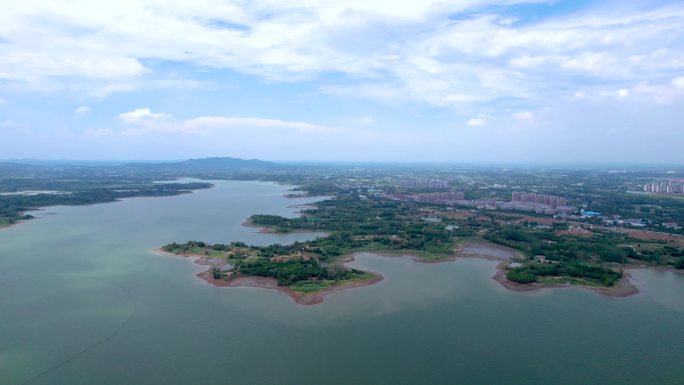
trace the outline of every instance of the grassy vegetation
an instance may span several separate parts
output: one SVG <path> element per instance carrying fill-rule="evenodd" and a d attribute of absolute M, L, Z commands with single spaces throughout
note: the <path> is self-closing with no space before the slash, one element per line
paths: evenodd
<path fill-rule="evenodd" d="M 222 258 L 234 265 L 231 272 L 221 272 L 215 271 L 214 278 L 232 279 L 244 276 L 256 276 L 273 278 L 277 281 L 278 285 L 287 286 L 299 291 L 311 291 L 315 289 L 328 287 L 338 282 L 363 279 L 368 277 L 367 273 L 357 270 L 344 267 L 339 261 L 325 257 L 315 251 L 306 243 L 297 242 L 291 245 L 274 245 L 262 247 L 254 246 L 248 246 L 238 241 L 227 245 L 219 244 L 210 245 L 203 242 L 197 242 L 191 241 L 184 244 L 171 243 L 162 247 L 163 251 L 179 254 L 188 254 L 204 256 L 211 258 Z"/>
<path fill-rule="evenodd" d="M 332 280 L 321 280 L 319 281 L 300 281 L 290 285 L 290 289 L 299 292 L 304 293 L 308 293 L 315 292 L 333 287 L 338 281 Z"/>
<path fill-rule="evenodd" d="M 568 281 L 576 283 L 587 282 L 594 285 L 609 286 L 615 285 L 622 277 L 622 273 L 602 266 L 578 262 L 571 263 L 528 263 L 521 267 L 509 270 L 507 274 L 507 278 L 514 282 L 522 283 L 564 281 Z"/>
<path fill-rule="evenodd" d="M 288 218 L 271 215 L 253 215 L 250 219 L 253 225 L 267 227 L 277 232 L 288 232 L 296 230 L 323 230 L 329 232 L 329 236 L 290 245 L 250 246 L 239 243 L 228 245 L 210 245 L 194 242 L 182 245 L 175 244 L 164 246 L 172 252 L 187 252 L 226 259 L 235 265 L 234 276 L 252 275 L 276 278 L 279 284 L 305 291 L 313 291 L 341 281 L 358 278 L 363 272 L 346 269 L 339 264 L 340 256 L 359 251 L 415 255 L 426 261 L 440 261 L 452 257 L 458 244 L 465 239 L 480 239 L 517 249 L 524 260 L 522 266 L 506 273 L 509 280 L 521 283 L 547 283 L 568 282 L 576 284 L 611 286 L 621 279 L 623 274 L 610 266 L 616 263 L 624 263 L 637 259 L 663 265 L 675 265 L 684 254 L 684 250 L 661 242 L 632 239 L 623 233 L 594 229 L 584 236 L 575 236 L 567 233 L 568 223 L 557 223 L 550 227 L 539 227 L 529 222 L 517 223 L 502 223 L 500 216 L 495 213 L 457 219 L 450 218 L 443 210 L 376 197 L 366 197 L 350 194 L 316 203 L 314 208 L 303 211 L 300 218 Z M 627 246 L 637 241 L 640 249 Z"/>
<path fill-rule="evenodd" d="M 589 280 L 572 277 L 564 276 L 560 276 L 556 277 L 541 277 L 538 281 L 539 283 L 546 284 L 572 285 L 584 286 L 591 287 L 604 287 L 605 285 L 594 282 Z"/>
<path fill-rule="evenodd" d="M 363 199 L 357 196 L 344 196 L 316 203 L 316 208 L 303 211 L 302 216 L 298 218 L 286 218 L 269 215 L 255 215 L 250 218 L 254 225 L 269 227 L 277 231 L 289 231 L 297 229 L 318 230 L 328 231 L 332 235 L 311 242 L 311 246 L 318 249 L 323 256 L 335 256 L 354 250 L 413 250 L 435 255 L 451 254 L 453 250 L 453 232 L 446 231 L 442 222 L 427 222 L 421 218 L 421 214 L 416 208 L 394 201 L 378 198 Z"/>
<path fill-rule="evenodd" d="M 224 277 L 229 279 L 249 275 L 275 278 L 279 285 L 286 286 L 298 291 L 312 291 L 325 288 L 340 282 L 371 278 L 369 274 L 358 270 L 345 268 L 340 262 L 340 257 L 355 251 L 377 251 L 416 255 L 430 261 L 437 261 L 453 254 L 454 243 L 452 231 L 445 231 L 443 224 L 424 221 L 415 209 L 396 202 L 383 199 L 363 199 L 357 196 L 348 196 L 317 203 L 316 207 L 305 211 L 300 218 L 287 218 L 270 215 L 255 215 L 250 218 L 254 225 L 267 227 L 280 232 L 289 232 L 295 230 L 324 230 L 330 232 L 329 236 L 289 245 L 251 246 L 238 242 L 226 245 L 219 244 L 211 245 L 201 242 L 175 243 L 163 246 L 163 250 L 175 253 L 194 254 L 225 259 L 234 265 L 233 271 Z"/>
<path fill-rule="evenodd" d="M 552 223 L 549 216 L 525 211 L 523 221 L 518 213 L 469 208 L 461 210 L 432 205 L 403 202 L 382 198 L 378 194 L 401 192 L 397 181 L 408 178 L 437 178 L 447 180 L 451 189 L 465 192 L 467 198 L 507 199 L 513 191 L 531 191 L 567 197 L 572 205 L 605 214 L 641 220 L 647 230 L 684 233 L 682 229 L 666 229 L 662 223 L 670 220 L 684 225 L 684 201 L 678 197 L 627 193 L 656 178 L 684 177 L 681 171 L 664 173 L 652 170 L 616 172 L 608 170 L 505 170 L 481 168 L 466 170 L 421 166 L 401 168 L 357 167 L 351 169 L 327 167 L 251 170 L 236 170 L 188 167 L 184 168 L 148 164 L 91 167 L 71 166 L 48 167 L 0 165 L 0 192 L 15 192 L 29 190 L 54 190 L 67 194 L 0 195 L 0 227 L 26 218 L 23 212 L 51 205 L 76 205 L 108 202 L 127 197 L 175 195 L 211 186 L 207 183 L 154 183 L 155 180 L 172 180 L 177 177 L 190 177 L 235 180 L 266 180 L 297 185 L 297 190 L 309 195 L 335 195 L 334 199 L 325 200 L 304 211 L 300 219 L 268 215 L 253 215 L 250 222 L 280 232 L 303 230 L 320 230 L 328 232 L 330 236 L 295 244 L 258 247 L 238 243 L 210 245 L 199 242 L 167 245 L 166 251 L 188 253 L 227 260 L 236 265 L 234 274 L 274 277 L 280 284 L 313 291 L 335 282 L 359 278 L 363 273 L 340 267 L 340 257 L 357 250 L 416 255 L 426 261 L 438 261 L 450 258 L 461 239 L 482 239 L 519 250 L 524 259 L 523 266 L 508 273 L 509 279 L 518 282 L 553 282 L 557 280 L 610 286 L 619 279 L 619 272 L 612 270 L 615 264 L 633 263 L 684 268 L 684 242 L 677 240 L 642 240 L 605 229 L 600 219 L 576 219 L 586 226 L 593 225 L 583 236 L 571 233 L 571 222 Z M 216 276 L 226 278 L 228 273 L 217 271 Z"/>
<path fill-rule="evenodd" d="M 675 265 L 674 265 L 676 269 L 680 270 L 684 269 L 684 257 L 680 257 L 675 263 Z"/>

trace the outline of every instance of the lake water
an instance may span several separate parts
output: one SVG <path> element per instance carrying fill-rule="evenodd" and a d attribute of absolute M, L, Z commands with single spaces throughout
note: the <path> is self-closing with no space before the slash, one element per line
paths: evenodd
<path fill-rule="evenodd" d="M 386 278 L 377 285 L 333 293 L 320 305 L 302 306 L 278 291 L 255 288 L 214 288 L 193 275 L 204 268 L 181 258 L 155 255 L 149 250 L 171 241 L 202 240 L 212 242 L 244 241 L 252 244 L 284 243 L 311 237 L 305 234 L 277 235 L 258 233 L 256 229 L 240 226 L 245 218 L 256 213 L 295 215 L 289 206 L 311 202 L 311 198 L 284 199 L 288 187 L 264 182 L 216 182 L 215 188 L 175 197 L 127 199 L 121 202 L 78 207 L 52 207 L 32 213 L 40 218 L 0 231 L 0 384 L 299 384 L 414 384 L 659 384 L 684 384 L 684 276 L 669 272 L 641 270 L 631 271 L 642 293 L 626 298 L 609 298 L 588 291 L 560 289 L 523 293 L 508 291 L 491 279 L 496 262 L 471 258 L 437 264 L 416 263 L 409 257 L 382 257 L 363 253 L 351 266 L 381 273 Z"/>

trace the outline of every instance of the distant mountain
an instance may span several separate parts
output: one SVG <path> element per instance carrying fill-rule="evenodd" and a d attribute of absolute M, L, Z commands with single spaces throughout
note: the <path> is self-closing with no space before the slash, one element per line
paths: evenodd
<path fill-rule="evenodd" d="M 153 170 L 151 169 L 173 171 L 225 171 L 246 170 L 250 171 L 263 170 L 272 170 L 284 167 L 276 163 L 264 161 L 256 159 L 251 159 L 247 160 L 238 158 L 226 157 L 211 157 L 209 158 L 191 159 L 178 162 L 152 163 L 134 163 L 128 164 L 124 167 L 131 168 Z"/>
<path fill-rule="evenodd" d="M 238 158 L 226 157 L 209 157 L 211 158 L 191 159 L 173 164 L 174 167 L 182 169 L 201 170 L 252 169 L 270 169 L 279 168 L 280 166 L 276 163 L 253 159 L 247 160 Z"/>
<path fill-rule="evenodd" d="M 178 171 L 201 171 L 205 172 L 222 171 L 267 171 L 285 169 L 294 167 L 256 159 L 244 159 L 228 157 L 211 157 L 209 158 L 191 159 L 180 161 L 160 161 L 138 162 L 106 161 L 72 161 L 20 160 L 0 160 L 0 170 L 25 170 L 29 169 L 42 170 L 47 170 L 55 168 L 66 169 L 109 168 L 121 168 L 133 171 L 144 171 L 148 172 L 161 171 L 173 172 Z"/>

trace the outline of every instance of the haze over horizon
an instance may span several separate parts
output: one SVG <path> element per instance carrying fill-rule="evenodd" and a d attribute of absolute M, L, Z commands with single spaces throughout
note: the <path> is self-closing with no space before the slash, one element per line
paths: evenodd
<path fill-rule="evenodd" d="M 676 1 L 619 2 L 615 1 L 512 0 L 505 3 L 484 0 L 387 2 L 383 1 L 297 1 L 284 3 L 270 0 L 244 2 L 201 0 L 192 2 L 124 1 L 113 3 L 57 0 L 47 3 L 5 0 L 0 15 L 0 159 L 163 160 L 224 156 L 280 161 L 304 161 L 586 163 L 682 163 L 681 148 L 684 141 L 684 4 Z"/>

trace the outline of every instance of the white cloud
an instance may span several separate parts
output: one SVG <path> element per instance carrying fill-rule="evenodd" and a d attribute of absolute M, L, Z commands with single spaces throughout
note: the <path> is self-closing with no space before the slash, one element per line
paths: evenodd
<path fill-rule="evenodd" d="M 668 83 L 649 83 L 643 82 L 635 86 L 629 93 L 630 99 L 633 99 L 640 103 L 642 102 L 646 102 L 662 104 L 670 104 L 684 97 L 684 88 L 677 88 L 676 84 Z"/>
<path fill-rule="evenodd" d="M 76 114 L 83 115 L 88 114 L 92 111 L 90 107 L 88 106 L 79 106 L 75 111 Z"/>
<path fill-rule="evenodd" d="M 367 116 L 362 116 L 358 117 L 353 117 L 349 118 L 349 121 L 353 123 L 357 123 L 368 124 L 376 122 L 374 121 L 376 120 L 371 117 Z"/>
<path fill-rule="evenodd" d="M 621 98 L 625 98 L 625 97 L 629 96 L 630 92 L 630 90 L 628 89 L 620 89 L 616 91 L 615 90 L 615 94 Z"/>
<path fill-rule="evenodd" d="M 486 123 L 485 119 L 481 118 L 472 118 L 467 122 L 467 126 L 473 127 L 477 127 L 485 125 Z"/>
<path fill-rule="evenodd" d="M 5 128 L 10 129 L 19 128 L 23 127 L 23 125 L 14 121 L 10 120 L 7 120 L 0 122 L 0 128 Z"/>
<path fill-rule="evenodd" d="M 467 126 L 472 127 L 477 127 L 487 125 L 488 121 L 491 117 L 490 113 L 481 112 L 477 114 L 476 115 L 476 116 L 468 120 L 467 125 Z"/>
<path fill-rule="evenodd" d="M 320 135 L 329 134 L 350 134 L 355 132 L 351 130 L 314 124 L 300 121 L 291 121 L 253 117 L 207 116 L 203 116 L 181 121 L 163 121 L 141 124 L 124 129 L 121 133 L 126 136 L 155 135 L 201 135 L 205 136 L 226 133 L 232 131 L 237 135 L 253 134 L 270 136 L 271 135 L 286 133 L 307 134 L 305 135 L 316 134 Z"/>
<path fill-rule="evenodd" d="M 677 88 L 676 79 L 651 82 L 640 82 L 628 88 L 616 89 L 612 87 L 588 87 L 581 92 L 581 98 L 576 92 L 574 99 L 585 99 L 595 103 L 610 103 L 620 99 L 620 104 L 628 102 L 643 104 L 672 104 L 684 99 L 684 88 Z"/>
<path fill-rule="evenodd" d="M 403 102 L 407 101 L 454 108 L 466 103 L 513 98 L 548 100 L 550 94 L 566 95 L 582 85 L 576 73 L 591 75 L 593 84 L 613 85 L 616 79 L 629 79 L 637 83 L 681 68 L 684 63 L 684 47 L 676 42 L 684 40 L 684 5 L 663 5 L 648 9 L 628 3 L 614 11 L 592 6 L 563 16 L 522 23 L 510 22 L 526 16 L 495 15 L 501 2 L 492 0 L 430 1 L 373 1 L 355 0 L 343 2 L 305 0 L 290 2 L 258 0 L 248 2 L 201 0 L 169 6 L 163 2 L 124 0 L 109 3 L 68 0 L 53 0 L 47 8 L 30 1 L 14 2 L 0 14 L 0 32 L 7 40 L 0 55 L 0 76 L 16 84 L 12 90 L 56 91 L 65 88 L 100 97 L 119 92 L 154 86 L 165 74 L 146 60 L 189 64 L 198 69 L 225 68 L 274 80 L 301 80 L 329 73 L 348 74 L 347 94 Z M 175 79 L 170 83 L 201 87 L 204 83 L 189 79 Z M 512 0 L 505 4 L 532 3 L 538 0 Z M 345 91 L 319 84 L 326 91 Z"/>
<path fill-rule="evenodd" d="M 524 111 L 520 112 L 517 112 L 512 115 L 515 120 L 522 121 L 529 121 L 534 119 L 534 115 L 532 112 L 528 111 Z"/>
<path fill-rule="evenodd" d="M 585 52 L 562 61 L 560 64 L 561 68 L 575 70 L 583 72 L 596 73 L 600 75 L 607 75 L 606 71 L 611 68 L 615 67 L 617 60 L 614 55 L 603 52 Z"/>
<path fill-rule="evenodd" d="M 287 121 L 276 119 L 272 119 L 249 117 L 205 116 L 187 120 L 182 123 L 180 131 L 191 132 L 197 131 L 202 132 L 215 129 L 285 129 L 294 130 L 304 134 L 315 133 L 321 134 L 330 133 L 339 133 L 347 131 L 347 130 L 297 121 Z"/>
<path fill-rule="evenodd" d="M 1 98 L 0 99 L 0 104 L 2 104 L 6 103 L 6 100 L 5 100 Z"/>
<path fill-rule="evenodd" d="M 680 76 L 682 77 L 677 77 L 673 79 L 671 83 L 675 88 L 680 89 L 684 89 L 684 76 Z"/>
<path fill-rule="evenodd" d="M 574 93 L 574 98 L 577 99 L 583 99 L 587 96 L 583 93 L 585 92 L 578 91 Z"/>
<path fill-rule="evenodd" d="M 154 113 L 148 108 L 139 108 L 133 111 L 124 113 L 119 115 L 119 119 L 127 123 L 132 123 L 151 122 L 157 120 L 165 119 L 170 117 L 170 115 L 166 113 Z"/>

